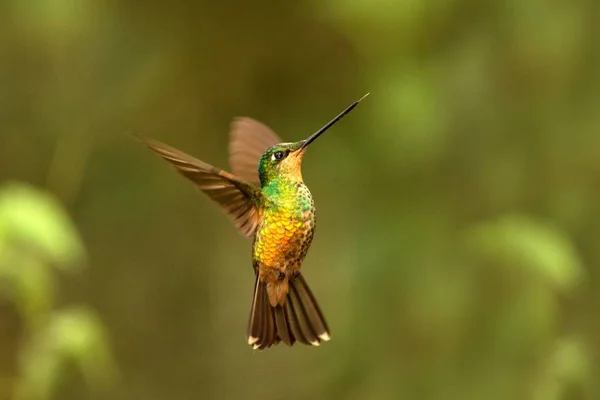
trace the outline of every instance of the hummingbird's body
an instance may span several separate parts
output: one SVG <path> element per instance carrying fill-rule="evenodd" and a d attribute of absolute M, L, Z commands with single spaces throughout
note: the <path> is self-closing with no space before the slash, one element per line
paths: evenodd
<path fill-rule="evenodd" d="M 313 239 L 316 222 L 314 202 L 308 187 L 303 182 L 301 170 L 302 159 L 308 145 L 358 104 L 359 100 L 351 105 L 333 120 L 307 139 L 293 143 L 282 143 L 276 134 L 265 125 L 248 118 L 237 118 L 232 125 L 230 145 L 230 163 L 234 174 L 223 171 L 157 141 L 149 139 L 145 141 L 148 146 L 176 167 L 178 171 L 191 180 L 213 200 L 219 203 L 243 234 L 253 238 L 252 263 L 255 274 L 255 290 L 248 324 L 247 341 L 256 349 L 265 349 L 281 341 L 291 346 L 296 341 L 306 344 L 317 345 L 330 339 L 329 329 L 314 297 L 299 270 Z"/>
<path fill-rule="evenodd" d="M 253 262 L 258 268 L 260 278 L 267 283 L 267 291 L 270 303 L 273 307 L 278 304 L 283 305 L 287 291 L 287 283 L 299 270 L 313 238 L 316 220 L 314 202 L 308 187 L 300 180 L 294 180 L 287 176 L 282 176 L 275 179 L 262 189 L 264 196 L 267 200 L 263 208 L 263 217 L 255 236 L 253 246 Z"/>

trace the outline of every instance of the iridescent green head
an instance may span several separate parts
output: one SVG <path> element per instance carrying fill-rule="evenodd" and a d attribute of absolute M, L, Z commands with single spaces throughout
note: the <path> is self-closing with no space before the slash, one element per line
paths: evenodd
<path fill-rule="evenodd" d="M 258 169 L 261 185 L 263 187 L 267 185 L 279 176 L 284 176 L 294 181 L 302 181 L 301 170 L 301 166 L 302 158 L 306 148 L 302 146 L 305 141 L 301 141 L 294 143 L 283 143 L 270 147 L 262 156 L 259 162 Z"/>
<path fill-rule="evenodd" d="M 307 147 L 313 142 L 322 134 L 353 109 L 363 99 L 368 95 L 368 93 L 357 101 L 354 102 L 332 120 L 316 132 L 306 139 L 295 143 L 281 143 L 267 149 L 260 159 L 258 169 L 261 186 L 265 186 L 272 182 L 277 177 L 283 176 L 295 182 L 302 182 L 301 167 L 302 159 Z"/>

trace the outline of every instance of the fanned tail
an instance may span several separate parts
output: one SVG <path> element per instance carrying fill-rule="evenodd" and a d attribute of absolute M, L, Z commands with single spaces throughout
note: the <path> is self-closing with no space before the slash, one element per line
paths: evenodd
<path fill-rule="evenodd" d="M 266 285 L 259 281 L 257 274 L 253 299 L 248 326 L 247 337 L 248 342 L 253 348 L 262 350 L 275 345 L 282 341 L 290 347 L 297 341 L 308 345 L 319 346 L 321 342 L 330 340 L 329 329 L 317 303 L 303 276 L 300 274 L 289 281 L 289 292 L 284 305 L 271 306 L 268 299 Z"/>

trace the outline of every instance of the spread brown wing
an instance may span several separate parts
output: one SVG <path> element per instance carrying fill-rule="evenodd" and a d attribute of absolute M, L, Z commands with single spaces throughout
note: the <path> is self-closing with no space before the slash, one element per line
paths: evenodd
<path fill-rule="evenodd" d="M 263 153 L 270 147 L 282 142 L 275 132 L 264 124 L 248 117 L 238 117 L 231 123 L 229 149 L 229 159 L 231 168 L 233 173 L 248 182 L 260 186 L 258 171 L 258 163 Z"/>
<path fill-rule="evenodd" d="M 151 139 L 139 138 L 149 147 L 170 163 L 183 175 L 192 181 L 213 200 L 219 204 L 232 219 L 234 223 L 246 237 L 251 237 L 260 223 L 260 213 L 257 205 L 262 194 L 259 189 L 229 173 L 214 167 L 191 156 L 158 141 Z"/>

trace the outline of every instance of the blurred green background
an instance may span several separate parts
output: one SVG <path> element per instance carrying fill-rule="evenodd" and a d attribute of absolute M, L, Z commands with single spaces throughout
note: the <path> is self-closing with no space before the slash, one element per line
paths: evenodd
<path fill-rule="evenodd" d="M 600 72 L 600 3 L 595 0 L 509 0 L 505 1 L 435 0 L 234 1 L 2 0 L 0 8 L 0 400 L 157 399 L 474 399 L 600 399 Z M 304 177 L 317 203 L 319 226 L 303 270 L 332 328 L 332 340 L 318 348 L 278 346 L 265 352 L 253 352 L 244 339 L 252 292 L 250 245 L 212 202 L 129 135 L 133 132 L 156 138 L 227 170 L 227 130 L 233 116 L 250 116 L 265 122 L 290 142 L 306 137 L 367 91 L 372 95 L 317 142 L 304 159 Z"/>

